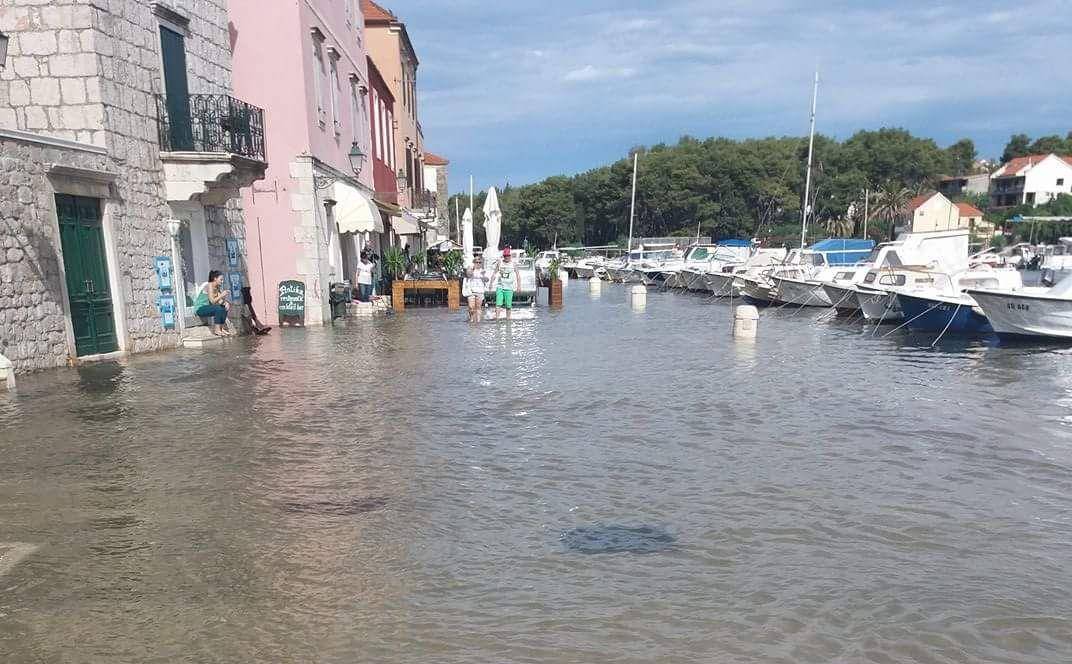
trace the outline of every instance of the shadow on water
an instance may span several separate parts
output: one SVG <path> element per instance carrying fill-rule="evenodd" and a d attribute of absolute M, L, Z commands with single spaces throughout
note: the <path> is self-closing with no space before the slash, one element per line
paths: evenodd
<path fill-rule="evenodd" d="M 664 529 L 651 525 L 633 526 L 611 524 L 607 525 L 583 526 L 564 532 L 560 539 L 568 551 L 586 554 L 627 553 L 645 554 L 658 553 L 670 550 L 675 546 L 676 538 Z"/>
<path fill-rule="evenodd" d="M 91 400 L 71 409 L 72 414 L 82 421 L 89 423 L 109 423 L 119 421 L 127 414 L 127 407 L 114 397 L 128 381 L 124 367 L 115 362 L 106 362 L 77 367 L 79 391 Z"/>
<path fill-rule="evenodd" d="M 360 515 L 384 508 L 388 503 L 387 498 L 378 496 L 369 496 L 343 499 L 334 499 L 299 502 L 293 501 L 283 503 L 283 509 L 288 512 L 295 513 L 334 516 L 347 516 Z"/>

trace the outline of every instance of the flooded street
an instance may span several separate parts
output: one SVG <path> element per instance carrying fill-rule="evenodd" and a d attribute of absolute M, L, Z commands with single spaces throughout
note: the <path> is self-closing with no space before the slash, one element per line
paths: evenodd
<path fill-rule="evenodd" d="M 931 350 L 933 336 L 873 335 L 861 323 L 820 320 L 821 311 L 764 310 L 755 344 L 733 342 L 728 304 L 698 296 L 652 292 L 643 313 L 629 309 L 627 288 L 607 284 L 596 300 L 574 282 L 561 312 L 538 311 L 536 320 L 468 326 L 462 313 L 415 309 L 395 318 L 303 330 L 290 328 L 207 352 L 187 351 L 21 377 L 17 395 L 0 395 L 0 554 L 19 543 L 22 561 L 0 566 L 0 659 L 6 664 L 46 662 L 877 662 L 1057 662 L 1072 658 L 1072 350 L 945 339 Z"/>

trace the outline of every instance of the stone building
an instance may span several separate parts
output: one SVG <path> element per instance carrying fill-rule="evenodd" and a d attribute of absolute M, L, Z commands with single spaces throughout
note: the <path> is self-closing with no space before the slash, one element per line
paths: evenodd
<path fill-rule="evenodd" d="M 434 233 L 437 237 L 430 237 L 428 241 L 432 243 L 448 238 L 457 240 L 460 236 L 460 231 L 451 225 L 448 207 L 449 192 L 448 185 L 448 167 L 450 162 L 446 158 L 430 152 L 426 152 L 424 162 L 425 186 L 432 198 L 435 222 L 428 235 Z"/>
<path fill-rule="evenodd" d="M 264 173 L 263 118 L 260 111 L 230 97 L 230 45 L 226 0 L 130 0 L 92 3 L 81 0 L 8 0 L 0 10 L 0 31 L 10 36 L 8 61 L 0 73 L 0 350 L 20 372 L 59 366 L 80 360 L 171 348 L 193 334 L 189 302 L 193 284 L 204 281 L 210 268 L 223 270 L 235 287 L 245 283 L 243 221 L 238 194 Z"/>

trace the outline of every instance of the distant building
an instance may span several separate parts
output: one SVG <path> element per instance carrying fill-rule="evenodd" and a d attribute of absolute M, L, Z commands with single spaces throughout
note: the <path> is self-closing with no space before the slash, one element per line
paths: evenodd
<path fill-rule="evenodd" d="M 992 174 L 989 191 L 991 207 L 1008 207 L 1026 204 L 1037 205 L 1048 202 L 1059 195 L 1072 193 L 1072 156 L 1059 156 L 1053 153 L 1044 155 L 1033 155 L 1012 159 Z"/>
<path fill-rule="evenodd" d="M 910 223 L 902 225 L 895 229 L 898 234 L 905 232 L 925 232 L 941 230 L 948 230 L 967 227 L 966 221 L 962 224 L 959 208 L 940 192 L 929 192 L 916 197 L 908 204 L 908 211 L 910 215 Z"/>
<path fill-rule="evenodd" d="M 381 75 L 395 101 L 394 119 L 389 138 L 394 146 L 399 194 L 398 199 L 400 214 L 392 217 L 389 231 L 390 243 L 403 246 L 420 245 L 424 232 L 434 218 L 434 202 L 427 191 L 424 180 L 424 136 L 419 120 L 417 76 L 419 61 L 405 25 L 395 14 L 372 0 L 361 0 L 368 55 Z"/>
<path fill-rule="evenodd" d="M 944 177 L 938 182 L 938 191 L 949 198 L 972 194 L 985 194 L 989 193 L 990 173 L 979 173 L 963 175 Z"/>
<path fill-rule="evenodd" d="M 995 228 L 994 224 L 984 220 L 982 211 L 968 203 L 961 202 L 956 204 L 959 215 L 959 225 L 962 227 L 967 226 L 974 240 L 989 245 L 990 241 L 994 234 Z"/>
<path fill-rule="evenodd" d="M 448 184 L 448 170 L 449 160 L 429 152 L 425 152 L 424 175 L 425 186 L 435 200 L 435 227 L 446 234 L 438 238 L 429 238 L 429 243 L 434 243 L 442 238 L 451 237 L 450 212 L 447 207 L 449 195 Z"/>

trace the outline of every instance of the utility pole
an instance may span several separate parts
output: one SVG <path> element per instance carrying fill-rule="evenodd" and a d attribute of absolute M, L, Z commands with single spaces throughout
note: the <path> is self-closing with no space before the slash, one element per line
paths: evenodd
<path fill-rule="evenodd" d="M 868 236 L 867 233 L 869 217 L 869 188 L 865 188 L 865 208 L 864 212 L 863 235 L 863 239 L 867 239 Z"/>

